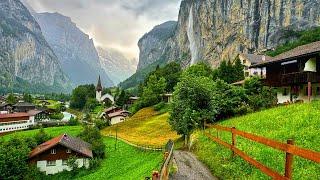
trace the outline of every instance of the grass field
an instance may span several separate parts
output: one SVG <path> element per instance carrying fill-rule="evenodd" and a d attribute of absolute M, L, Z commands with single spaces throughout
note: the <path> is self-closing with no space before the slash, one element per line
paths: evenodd
<path fill-rule="evenodd" d="M 45 132 L 49 135 L 53 137 L 63 134 L 63 133 L 67 133 L 68 135 L 75 136 L 79 134 L 81 132 L 82 128 L 81 126 L 60 126 L 62 127 L 58 127 L 44 128 Z M 16 132 L 0 137 L 0 139 L 2 139 L 6 141 L 15 136 L 18 137 L 30 137 L 34 136 L 38 131 L 39 133 L 39 129 L 37 129 L 33 130 L 21 131 Z"/>
<path fill-rule="evenodd" d="M 157 152 L 149 151 L 145 152 L 135 148 L 120 141 L 118 141 L 117 146 L 117 150 L 115 150 L 115 139 L 111 138 L 105 137 L 104 142 L 106 145 L 106 153 L 107 157 L 102 161 L 101 166 L 97 169 L 89 171 L 90 170 L 84 170 L 75 176 L 67 172 L 56 175 L 51 178 L 54 179 L 74 179 L 93 180 L 106 179 L 119 180 L 126 179 L 143 180 L 146 176 L 150 177 L 153 170 L 159 170 L 163 157 L 161 152 Z"/>
<path fill-rule="evenodd" d="M 105 135 L 115 135 L 117 129 L 119 137 L 128 141 L 139 145 L 143 145 L 162 146 L 167 143 L 168 140 L 171 139 L 175 140 L 179 138 L 175 131 L 171 130 L 171 128 L 167 121 L 169 117 L 168 113 L 161 114 L 156 111 L 151 107 L 149 108 L 145 108 L 141 110 L 134 115 L 128 120 L 125 122 L 103 129 L 102 132 Z"/>
<path fill-rule="evenodd" d="M 284 142 L 288 139 L 293 138 L 297 146 L 314 150 L 320 152 L 320 102 L 314 102 L 309 104 L 297 104 L 288 106 L 284 106 L 263 111 L 223 121 L 220 125 L 231 127 L 236 127 L 237 129 L 249 132 L 279 141 Z M 223 179 L 271 179 L 263 174 L 257 169 L 250 165 L 239 157 L 232 159 L 230 158 L 231 152 L 224 147 L 213 142 L 204 136 L 201 132 L 197 132 L 193 138 L 196 139 L 195 145 L 193 150 L 200 160 L 207 164 L 214 175 Z M 282 174 L 284 174 L 285 153 L 248 140 L 237 137 L 237 147 L 255 159 Z M 320 179 L 320 165 L 310 161 L 295 156 L 294 162 L 293 179 Z M 226 133 L 220 133 L 220 137 L 226 142 L 231 143 L 231 134 Z M 206 130 L 215 135 L 214 130 Z"/>

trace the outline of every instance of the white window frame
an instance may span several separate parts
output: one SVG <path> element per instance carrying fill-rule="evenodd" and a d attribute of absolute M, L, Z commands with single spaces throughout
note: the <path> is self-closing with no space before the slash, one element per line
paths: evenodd
<path fill-rule="evenodd" d="M 71 153 L 71 149 L 67 149 L 66 152 L 66 153 L 70 154 Z"/>
<path fill-rule="evenodd" d="M 54 149 L 51 149 L 51 154 L 56 154 L 56 149 L 52 148 Z"/>
<path fill-rule="evenodd" d="M 47 166 L 56 166 L 56 161 L 55 160 L 53 161 L 47 161 L 46 167 Z"/>

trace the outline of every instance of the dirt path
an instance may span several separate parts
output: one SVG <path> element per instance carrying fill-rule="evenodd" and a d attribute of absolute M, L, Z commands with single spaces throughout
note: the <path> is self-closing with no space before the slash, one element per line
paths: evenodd
<path fill-rule="evenodd" d="M 192 153 L 184 151 L 174 151 L 174 158 L 178 167 L 178 169 L 177 173 L 173 175 L 170 179 L 177 180 L 217 180 L 217 178 L 213 177 L 211 173 L 206 166 L 201 163 Z"/>

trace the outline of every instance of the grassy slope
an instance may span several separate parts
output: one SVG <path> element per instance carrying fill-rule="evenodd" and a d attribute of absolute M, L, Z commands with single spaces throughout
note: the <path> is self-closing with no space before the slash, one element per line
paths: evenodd
<path fill-rule="evenodd" d="M 152 152 L 154 151 L 146 152 L 142 151 L 135 148 L 120 141 L 118 143 L 117 150 L 114 149 L 115 145 L 115 141 L 113 138 L 109 138 L 105 137 L 104 141 L 107 147 L 106 150 L 107 158 L 102 162 L 101 167 L 95 170 L 91 173 L 87 175 L 81 177 L 78 179 L 82 179 L 86 180 L 91 179 L 93 180 L 98 179 L 111 179 L 115 180 L 119 179 L 143 179 L 148 176 L 150 177 L 153 170 L 160 169 L 160 164 L 162 161 L 162 152 Z"/>
<path fill-rule="evenodd" d="M 320 151 L 320 138 L 319 134 L 320 130 L 320 102 L 315 102 L 308 104 L 299 104 L 275 108 L 224 121 L 219 124 L 236 128 L 244 131 L 249 132 L 283 142 L 290 138 L 294 138 L 296 145 L 305 148 L 311 149 L 316 151 Z M 211 141 L 199 132 L 197 132 L 198 138 L 194 151 L 200 159 L 208 165 L 213 174 L 224 179 L 234 178 L 245 179 L 268 179 L 268 177 L 255 168 L 251 166 L 245 161 L 238 157 L 232 160 L 230 157 L 231 152 L 225 148 Z M 284 165 L 285 155 L 284 153 L 250 141 L 237 137 L 237 145 L 239 149 L 244 151 L 252 157 L 282 174 L 284 174 Z M 320 165 L 296 156 L 294 162 L 294 179 L 320 179 Z M 219 135 L 227 142 L 231 143 L 231 136 L 227 133 L 223 133 Z M 214 135 L 216 134 L 213 129 L 209 131 Z"/>
<path fill-rule="evenodd" d="M 93 171 L 82 170 L 75 178 L 73 174 L 68 172 L 56 175 L 47 179 L 50 179 L 113 179 L 143 179 L 147 176 L 151 176 L 153 170 L 157 170 L 160 169 L 160 164 L 162 161 L 162 152 L 157 152 L 149 151 L 145 152 L 119 141 L 117 145 L 117 150 L 114 149 L 115 145 L 115 140 L 112 138 L 105 137 L 104 142 L 106 145 L 106 153 L 107 157 L 103 160 L 101 166 Z M 60 127 L 46 128 L 45 132 L 52 136 L 56 136 L 63 133 L 67 133 L 71 135 L 75 136 L 80 133 L 82 127 L 78 126 L 66 126 L 64 127 Z M 14 136 L 23 137 L 30 137 L 36 134 L 40 130 L 31 130 L 27 131 L 22 131 L 0 137 L 0 139 L 8 140 Z"/>
<path fill-rule="evenodd" d="M 171 128 L 167 121 L 169 115 L 168 113 L 160 114 L 152 108 L 144 108 L 138 112 L 127 121 L 111 127 L 105 128 L 102 132 L 105 136 L 110 134 L 115 135 L 116 129 L 118 129 L 118 136 L 121 138 L 133 143 L 140 145 L 146 145 L 161 146 L 165 144 L 170 138 L 175 140 L 179 138 L 175 131 L 171 130 Z"/>
<path fill-rule="evenodd" d="M 59 127 L 55 127 L 47 128 L 44 129 L 47 134 L 53 137 L 61 134 L 66 133 L 70 135 L 75 136 L 79 134 L 82 129 L 82 127 L 80 126 L 63 126 Z M 2 137 L 0 137 L 0 139 L 7 140 L 15 136 L 20 137 L 31 137 L 36 134 L 39 130 L 40 129 L 34 129 L 36 130 L 21 131 L 15 132 L 11 134 L 6 135 Z"/>

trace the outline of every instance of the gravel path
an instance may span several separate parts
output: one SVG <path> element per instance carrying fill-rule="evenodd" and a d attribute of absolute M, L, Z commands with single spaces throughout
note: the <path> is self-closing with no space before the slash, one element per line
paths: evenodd
<path fill-rule="evenodd" d="M 206 166 L 201 163 L 192 153 L 184 151 L 174 151 L 174 158 L 177 164 L 178 168 L 178 169 L 177 173 L 173 175 L 170 179 L 177 180 L 217 180 L 217 178 L 213 177 L 211 173 Z"/>

